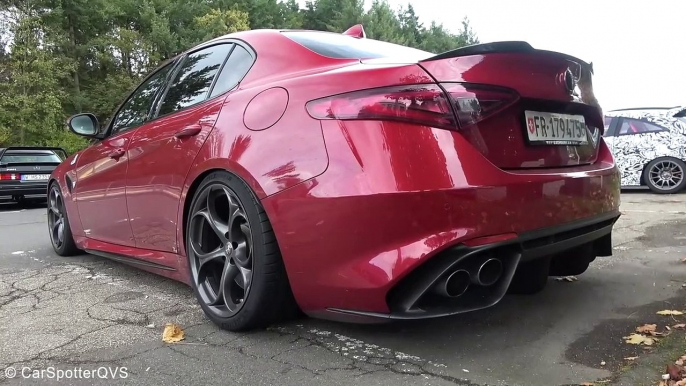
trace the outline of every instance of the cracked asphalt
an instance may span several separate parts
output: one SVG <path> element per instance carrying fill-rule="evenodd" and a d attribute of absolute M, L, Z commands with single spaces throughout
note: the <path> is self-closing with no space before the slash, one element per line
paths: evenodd
<path fill-rule="evenodd" d="M 625 345 L 621 339 L 658 308 L 685 307 L 686 264 L 680 262 L 686 255 L 686 194 L 659 196 L 642 191 L 622 194 L 622 215 L 614 234 L 614 257 L 599 258 L 577 282 L 562 282 L 551 279 L 545 292 L 531 296 L 506 296 L 498 305 L 486 310 L 447 318 L 382 325 L 349 325 L 303 318 L 259 332 L 236 334 L 219 330 L 204 317 L 189 287 L 91 254 L 65 259 L 53 254 L 46 230 L 46 217 L 43 203 L 24 208 L 0 202 L 0 370 L 11 368 L 18 370 L 13 379 L 0 372 L 0 384 L 55 383 L 57 371 L 82 371 L 80 379 L 61 379 L 62 384 L 99 384 L 166 385 L 189 384 L 310 385 L 569 385 L 609 378 L 622 366 L 621 359 L 639 349 Z M 164 344 L 161 339 L 164 323 L 177 323 L 187 332 L 183 343 Z M 21 374 L 39 376 L 43 378 L 26 379 Z"/>

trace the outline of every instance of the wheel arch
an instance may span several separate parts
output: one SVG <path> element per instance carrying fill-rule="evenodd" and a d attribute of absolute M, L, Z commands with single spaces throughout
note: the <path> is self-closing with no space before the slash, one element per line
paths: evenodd
<path fill-rule="evenodd" d="M 180 207 L 178 219 L 181 225 L 177 230 L 179 250 L 180 255 L 187 256 L 185 243 L 186 241 L 187 224 L 191 203 L 195 194 L 203 181 L 209 174 L 219 171 L 224 171 L 230 173 L 242 181 L 256 197 L 258 202 L 267 195 L 254 177 L 239 165 L 234 165 L 228 160 L 214 159 L 196 167 L 189 174 L 182 194 L 180 198 Z M 187 264 L 187 260 L 181 264 L 183 265 Z"/>

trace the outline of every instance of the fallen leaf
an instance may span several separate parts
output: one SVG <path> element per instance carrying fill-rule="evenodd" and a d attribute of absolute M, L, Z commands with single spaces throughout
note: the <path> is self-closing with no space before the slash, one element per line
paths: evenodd
<path fill-rule="evenodd" d="M 686 264 L 686 258 L 682 259 L 682 261 L 681 262 Z"/>
<path fill-rule="evenodd" d="M 682 379 L 682 380 L 675 383 L 674 386 L 686 386 L 686 379 Z"/>
<path fill-rule="evenodd" d="M 578 386 L 595 386 L 595 384 L 593 383 L 587 382 L 583 382 L 585 383 L 582 383 Z"/>
<path fill-rule="evenodd" d="M 166 323 L 164 328 L 162 340 L 166 343 L 175 343 L 184 340 L 185 334 L 181 327 L 173 323 Z"/>
<path fill-rule="evenodd" d="M 627 357 L 623 359 L 630 361 L 633 361 L 639 358 L 638 356 L 635 356 L 631 357 Z"/>
<path fill-rule="evenodd" d="M 578 280 L 579 279 L 575 276 L 566 276 L 564 277 L 560 277 L 555 280 L 560 281 L 562 281 L 573 282 Z"/>
<path fill-rule="evenodd" d="M 671 315 L 676 316 L 683 315 L 683 312 L 675 310 L 663 310 L 656 313 L 659 315 Z"/>
<path fill-rule="evenodd" d="M 666 382 L 662 381 L 661 381 L 658 386 L 669 386 Z"/>
<path fill-rule="evenodd" d="M 624 337 L 626 343 L 638 345 L 643 344 L 647 346 L 650 346 L 654 344 L 655 340 L 652 338 L 650 338 L 640 334 L 633 333 L 630 336 Z"/>
<path fill-rule="evenodd" d="M 672 326 L 673 329 L 686 329 L 686 324 L 677 324 Z"/>
<path fill-rule="evenodd" d="M 655 324 L 645 324 L 645 325 L 637 327 L 636 330 L 637 332 L 642 333 L 651 333 L 656 331 L 657 325 Z"/>
<path fill-rule="evenodd" d="M 684 365 L 684 361 L 681 359 L 679 359 L 675 361 L 675 364 L 678 366 L 682 366 Z"/>
<path fill-rule="evenodd" d="M 680 368 L 673 364 L 668 364 L 667 367 L 666 371 L 669 376 L 671 380 L 678 381 L 682 380 L 681 372 Z"/>

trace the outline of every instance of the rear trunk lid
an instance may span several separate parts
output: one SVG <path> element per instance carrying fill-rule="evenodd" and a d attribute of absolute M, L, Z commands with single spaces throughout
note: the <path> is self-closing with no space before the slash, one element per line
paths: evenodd
<path fill-rule="evenodd" d="M 450 94 L 460 125 L 459 132 L 488 159 L 502 169 L 551 168 L 582 165 L 592 163 L 597 159 L 599 138 L 603 128 L 602 111 L 593 93 L 592 78 L 592 65 L 571 56 L 549 51 L 537 50 L 523 42 L 500 42 L 470 46 L 444 53 L 418 62 Z"/>

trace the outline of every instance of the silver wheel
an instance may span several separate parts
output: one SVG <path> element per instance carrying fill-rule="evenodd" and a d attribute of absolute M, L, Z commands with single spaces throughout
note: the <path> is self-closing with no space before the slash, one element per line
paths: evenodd
<path fill-rule="evenodd" d="M 681 187 L 684 177 L 684 170 L 681 164 L 672 159 L 664 159 L 653 163 L 651 167 L 649 168 L 647 182 L 654 188 L 659 191 L 673 191 Z"/>

